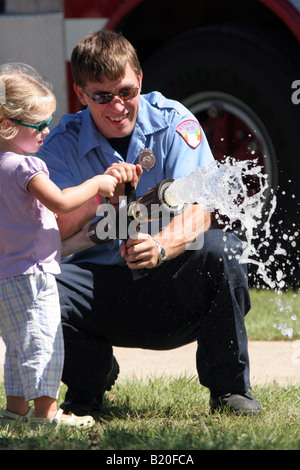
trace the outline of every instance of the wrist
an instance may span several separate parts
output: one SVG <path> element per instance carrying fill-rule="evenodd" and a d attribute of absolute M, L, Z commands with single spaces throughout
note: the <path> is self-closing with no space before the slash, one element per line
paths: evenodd
<path fill-rule="evenodd" d="M 164 248 L 159 242 L 154 239 L 153 240 L 156 246 L 158 251 L 158 255 L 157 266 L 161 265 L 162 263 L 166 261 L 166 252 Z"/>

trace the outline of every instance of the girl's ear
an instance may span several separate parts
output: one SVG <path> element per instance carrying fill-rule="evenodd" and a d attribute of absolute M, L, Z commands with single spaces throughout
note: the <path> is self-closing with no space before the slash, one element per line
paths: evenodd
<path fill-rule="evenodd" d="M 0 122 L 0 128 L 2 132 L 3 137 L 7 137 L 7 136 L 11 135 L 11 133 L 14 129 L 15 127 L 11 120 L 6 118 L 4 120 Z"/>
<path fill-rule="evenodd" d="M 3 120 L 3 122 L 2 120 L 0 124 L 1 128 L 5 130 L 9 128 L 10 126 L 11 128 L 12 122 L 8 119 L 7 118 Z"/>

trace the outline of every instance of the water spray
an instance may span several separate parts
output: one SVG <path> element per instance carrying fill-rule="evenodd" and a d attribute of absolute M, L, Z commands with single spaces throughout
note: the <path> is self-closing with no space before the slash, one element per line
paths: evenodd
<path fill-rule="evenodd" d="M 111 205 L 106 206 L 113 209 L 113 219 L 108 215 L 100 217 L 90 226 L 82 230 L 62 243 L 62 252 L 64 257 L 95 245 L 109 242 L 113 239 L 127 240 L 131 224 L 138 230 L 144 223 L 147 227 L 149 222 L 167 217 L 172 217 L 183 212 L 188 204 L 200 204 L 206 212 L 213 212 L 218 216 L 224 216 L 226 220 L 224 230 L 235 231 L 235 223 L 239 223 L 239 234 L 244 242 L 243 253 L 238 255 L 228 253 L 228 255 L 238 257 L 240 263 L 251 264 L 256 270 L 256 274 L 268 287 L 276 291 L 285 288 L 284 261 L 288 267 L 288 253 L 281 246 L 281 240 L 276 241 L 276 246 L 274 250 L 270 242 L 272 238 L 270 220 L 276 208 L 276 196 L 269 187 L 267 175 L 262 172 L 262 168 L 256 165 L 254 161 L 237 161 L 228 157 L 222 162 L 207 168 L 197 167 L 192 174 L 175 179 L 165 179 L 136 201 L 134 189 L 128 184 L 130 191 L 125 204 L 116 209 Z M 258 182 L 258 190 L 255 194 L 249 195 L 249 180 Z M 290 234 L 291 243 L 295 243 L 299 234 L 296 230 L 294 234 Z M 131 270 L 134 276 L 142 275 L 142 270 Z M 276 280 L 272 277 L 276 269 Z"/>

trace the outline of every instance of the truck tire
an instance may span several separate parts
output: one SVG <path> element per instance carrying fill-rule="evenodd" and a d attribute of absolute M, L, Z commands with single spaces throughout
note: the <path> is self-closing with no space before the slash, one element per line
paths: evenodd
<path fill-rule="evenodd" d="M 293 103 L 292 98 L 293 93 L 292 84 L 299 76 L 299 44 L 295 44 L 291 38 L 267 28 L 262 29 L 255 26 L 219 25 L 196 29 L 171 40 L 142 64 L 144 73 L 143 93 L 154 90 L 161 91 L 167 97 L 179 100 L 189 108 L 199 120 L 206 134 L 215 158 L 221 161 L 226 154 L 239 159 L 257 159 L 257 164 L 262 166 L 268 175 L 270 190 L 266 197 L 265 212 L 267 214 L 273 193 L 276 193 L 277 203 L 276 210 L 271 220 L 272 224 L 271 251 L 275 250 L 278 243 L 286 250 L 285 263 L 285 281 L 293 287 L 299 286 L 300 273 L 299 268 L 299 231 L 299 185 L 297 181 L 299 172 L 300 126 L 300 107 Z M 257 191 L 255 179 L 250 184 L 250 193 Z"/>

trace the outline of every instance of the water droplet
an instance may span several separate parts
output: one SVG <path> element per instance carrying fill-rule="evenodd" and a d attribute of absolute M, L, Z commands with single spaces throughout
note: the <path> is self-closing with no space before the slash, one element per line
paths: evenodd
<path fill-rule="evenodd" d="M 258 165 L 256 160 L 238 161 L 228 156 L 222 161 L 207 168 L 197 167 L 191 175 L 176 179 L 165 192 L 165 199 L 172 201 L 172 205 L 187 203 L 200 203 L 206 211 L 217 211 L 217 218 L 224 216 L 228 219 L 225 229 L 231 230 L 236 222 L 239 221 L 245 239 L 243 253 L 238 256 L 240 263 L 252 264 L 256 269 L 256 275 L 262 279 L 268 288 L 275 289 L 279 300 L 282 291 L 286 286 L 285 277 L 286 279 L 285 269 L 291 269 L 287 244 L 294 248 L 296 244 L 296 239 L 299 235 L 298 230 L 293 234 L 289 231 L 281 235 L 283 219 L 273 229 L 277 234 L 278 241 L 272 253 L 264 260 L 263 254 L 265 249 L 270 247 L 269 241 L 274 239 L 271 230 L 271 219 L 276 207 L 277 200 L 276 196 L 268 184 L 268 178 L 262 167 Z M 257 192 L 248 197 L 248 185 L 245 181 L 253 176 L 259 183 Z M 294 330 L 281 322 L 277 327 L 283 335 L 292 336 Z M 264 218 L 266 195 L 267 189 L 271 195 L 269 203 L 270 207 L 267 219 L 263 222 Z M 284 307 L 283 302 L 277 301 L 277 307 L 281 312 L 290 313 L 292 309 Z M 258 238 L 257 234 L 259 225 L 265 236 Z M 275 268 L 276 279 L 271 275 Z M 286 195 L 286 191 L 282 191 L 282 195 Z M 252 148 L 252 154 L 256 150 Z M 295 227 L 295 223 L 290 225 Z M 281 268 L 276 270 L 276 266 Z"/>

